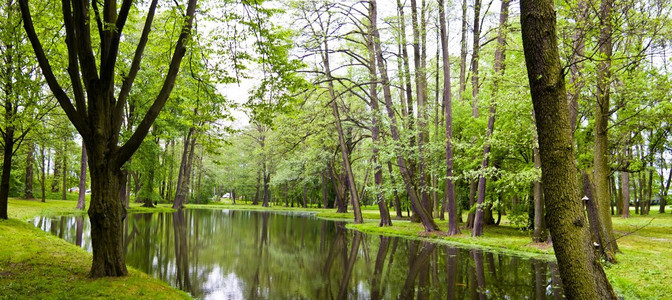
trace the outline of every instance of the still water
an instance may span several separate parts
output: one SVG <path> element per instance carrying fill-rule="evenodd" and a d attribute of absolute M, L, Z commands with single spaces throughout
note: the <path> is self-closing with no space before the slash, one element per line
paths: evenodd
<path fill-rule="evenodd" d="M 562 295 L 557 268 L 554 263 L 479 250 L 461 248 L 408 239 L 364 234 L 344 228 L 346 223 L 322 220 L 308 215 L 245 211 L 200 209 L 168 213 L 132 214 L 126 220 L 124 236 L 127 264 L 163 280 L 197 298 L 214 299 L 502 299 L 562 299 Z M 36 217 L 33 224 L 38 227 L 90 251 L 91 247 L 88 218 L 81 216 Z"/>

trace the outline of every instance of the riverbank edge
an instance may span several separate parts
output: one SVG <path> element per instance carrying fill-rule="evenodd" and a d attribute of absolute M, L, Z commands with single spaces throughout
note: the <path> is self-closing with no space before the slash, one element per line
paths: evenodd
<path fill-rule="evenodd" d="M 2 299 L 47 299 L 81 297 L 97 299 L 139 299 L 192 299 L 189 294 L 173 287 L 163 281 L 136 269 L 128 266 L 128 276 L 116 278 L 110 277 L 92 279 L 88 277 L 92 257 L 91 253 L 60 238 L 33 226 L 30 220 L 38 216 L 83 215 L 87 212 L 71 207 L 73 201 L 64 201 L 48 200 L 48 207 L 41 207 L 41 201 L 11 199 L 9 203 L 9 219 L 0 221 L 0 294 Z M 140 209 L 131 208 L 128 213 L 147 212 L 144 208 Z M 16 212 L 17 203 L 28 204 L 28 208 L 24 207 Z M 69 206 L 53 205 L 55 203 L 68 205 Z"/>

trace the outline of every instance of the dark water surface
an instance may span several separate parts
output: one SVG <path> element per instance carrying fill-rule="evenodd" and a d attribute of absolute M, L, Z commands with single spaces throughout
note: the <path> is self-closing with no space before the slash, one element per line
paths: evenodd
<path fill-rule="evenodd" d="M 132 214 L 127 218 L 124 235 L 127 264 L 163 280 L 199 298 L 216 299 L 487 299 L 562 299 L 557 269 L 554 263 L 479 250 L 467 249 L 408 239 L 364 234 L 346 229 L 344 223 L 323 220 L 307 215 L 246 211 L 200 209 L 170 213 Z M 38 227 L 90 251 L 91 247 L 88 218 L 81 216 L 37 217 L 33 223 Z"/>

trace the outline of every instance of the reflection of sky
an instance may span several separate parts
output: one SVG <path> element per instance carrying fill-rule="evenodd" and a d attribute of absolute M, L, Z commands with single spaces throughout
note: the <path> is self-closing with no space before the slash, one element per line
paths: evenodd
<path fill-rule="evenodd" d="M 208 274 L 206 282 L 203 285 L 204 299 L 243 299 L 243 282 L 237 277 L 235 273 L 230 273 L 224 276 L 222 271 L 219 265 L 215 265 L 212 271 Z"/>

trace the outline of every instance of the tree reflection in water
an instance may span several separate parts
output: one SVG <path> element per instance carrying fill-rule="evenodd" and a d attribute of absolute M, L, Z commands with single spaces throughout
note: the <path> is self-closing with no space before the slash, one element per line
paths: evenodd
<path fill-rule="evenodd" d="M 424 241 L 364 234 L 346 229 L 345 223 L 321 220 L 304 215 L 243 211 L 215 210 L 183 210 L 171 213 L 139 214 L 130 215 L 125 221 L 124 240 L 128 264 L 188 292 L 197 298 L 264 299 L 485 299 L 509 298 L 562 299 L 562 292 L 555 264 L 542 260 L 531 260 L 519 257 L 475 249 L 467 249 Z M 90 251 L 89 221 L 85 216 L 52 218 L 38 217 L 32 223 L 41 229 L 61 237 Z"/>

